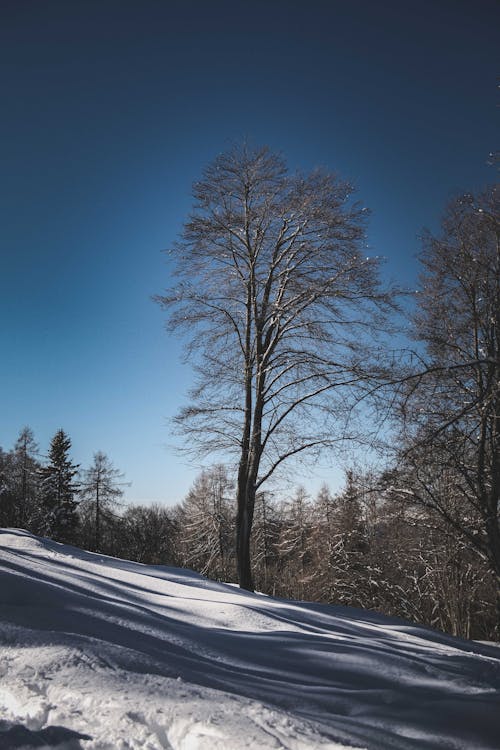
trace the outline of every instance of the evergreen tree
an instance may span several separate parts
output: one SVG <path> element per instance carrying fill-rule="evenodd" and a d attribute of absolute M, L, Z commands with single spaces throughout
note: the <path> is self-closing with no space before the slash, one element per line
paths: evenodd
<path fill-rule="evenodd" d="M 362 493 L 356 476 L 353 470 L 347 470 L 345 487 L 336 499 L 336 506 L 337 525 L 340 542 L 347 555 L 355 554 L 364 552 L 366 547 L 363 512 L 360 500 Z"/>
<path fill-rule="evenodd" d="M 44 515 L 42 526 L 43 532 L 59 541 L 68 542 L 75 542 L 75 534 L 78 521 L 76 510 L 78 504 L 74 497 L 79 487 L 75 481 L 79 467 L 70 460 L 69 453 L 71 446 L 71 440 L 61 428 L 56 433 L 52 439 L 49 452 L 49 463 L 41 470 L 42 482 L 42 508 Z"/>

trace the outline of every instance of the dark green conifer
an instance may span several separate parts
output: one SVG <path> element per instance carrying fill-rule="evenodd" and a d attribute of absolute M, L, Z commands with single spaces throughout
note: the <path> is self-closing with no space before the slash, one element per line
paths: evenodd
<path fill-rule="evenodd" d="M 75 495 L 78 489 L 78 485 L 75 481 L 79 466 L 71 462 L 69 455 L 71 440 L 61 428 L 56 433 L 51 442 L 49 453 L 49 463 L 42 470 L 42 506 L 45 513 L 44 526 L 45 533 L 58 541 L 67 542 L 74 542 L 78 518 L 76 510 L 78 504 L 75 499 Z"/>

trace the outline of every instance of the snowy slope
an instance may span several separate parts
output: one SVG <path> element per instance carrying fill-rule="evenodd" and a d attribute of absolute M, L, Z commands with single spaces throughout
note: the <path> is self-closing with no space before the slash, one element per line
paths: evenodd
<path fill-rule="evenodd" d="M 0 749 L 39 746 L 109 750 L 132 748 L 214 749 L 270 748 L 338 750 L 352 747 L 372 750 L 446 748 L 489 750 L 500 748 L 500 648 L 471 643 L 365 611 L 278 600 L 243 592 L 233 586 L 217 584 L 187 570 L 140 565 L 77 550 L 16 530 L 0 531 Z"/>

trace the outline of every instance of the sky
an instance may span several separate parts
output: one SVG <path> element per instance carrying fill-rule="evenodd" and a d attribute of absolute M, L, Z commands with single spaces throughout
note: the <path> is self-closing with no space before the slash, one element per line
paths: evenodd
<path fill-rule="evenodd" d="M 410 287 L 415 284 L 420 232 L 425 225 L 435 231 L 446 202 L 457 192 L 480 189 L 497 178 L 487 156 L 498 148 L 498 66 L 497 35 L 500 7 L 496 1 L 425 0 L 418 2 L 243 0 L 99 0 L 71 1 L 3 0 L 0 7 L 0 84 L 3 98 L 0 125 L 0 447 L 10 449 L 24 424 L 33 428 L 43 456 L 55 431 L 62 427 L 73 440 L 73 459 L 85 468 L 96 451 L 103 450 L 130 481 L 126 501 L 174 503 L 183 498 L 199 469 L 178 454 L 170 420 L 185 402 L 192 371 L 181 362 L 181 343 L 164 332 L 164 314 L 151 298 L 168 286 L 170 269 L 165 252 L 179 233 L 192 205 L 191 188 L 204 166 L 233 143 L 245 138 L 283 153 L 291 170 L 323 166 L 354 182 L 359 200 L 373 211 L 368 232 L 369 251 L 386 259 L 384 275 Z M 311 488 L 339 476 L 326 464 L 317 469 Z"/>

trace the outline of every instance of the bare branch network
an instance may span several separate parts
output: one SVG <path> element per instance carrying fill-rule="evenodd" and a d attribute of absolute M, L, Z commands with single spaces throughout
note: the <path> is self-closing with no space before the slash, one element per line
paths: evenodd
<path fill-rule="evenodd" d="M 172 254 L 177 264 L 176 285 L 157 299 L 169 314 L 169 329 L 187 337 L 187 357 L 191 357 L 198 377 L 188 406 L 177 416 L 177 424 L 186 437 L 188 448 L 206 454 L 214 452 L 236 455 L 239 465 L 238 493 L 240 510 L 250 528 L 256 490 L 288 460 L 329 447 L 348 435 L 348 420 L 355 402 L 366 393 L 367 384 L 382 375 L 374 354 L 374 341 L 387 325 L 386 313 L 393 308 L 393 295 L 380 289 L 378 281 L 378 260 L 364 255 L 366 209 L 351 201 L 352 186 L 320 170 L 308 175 L 289 174 L 282 159 L 265 148 L 253 150 L 243 145 L 217 157 L 194 187 L 195 207 Z"/>
<path fill-rule="evenodd" d="M 172 255 L 177 259 L 177 285 L 158 300 L 169 313 L 169 329 L 188 335 L 188 349 L 198 376 L 189 405 L 178 414 L 177 423 L 188 438 L 190 449 L 239 453 L 242 447 L 247 388 L 251 382 L 252 406 L 261 399 L 260 446 L 268 474 L 284 457 L 321 444 L 331 445 L 354 397 L 359 396 L 368 376 L 374 378 L 373 339 L 375 329 L 386 330 L 385 312 L 392 306 L 391 294 L 380 291 L 377 280 L 378 260 L 363 255 L 366 210 L 350 202 L 351 185 L 319 172 L 306 176 L 288 174 L 281 159 L 264 149 L 252 153 L 244 148 L 223 155 L 205 170 L 204 179 L 194 186 L 196 206 Z"/>

